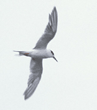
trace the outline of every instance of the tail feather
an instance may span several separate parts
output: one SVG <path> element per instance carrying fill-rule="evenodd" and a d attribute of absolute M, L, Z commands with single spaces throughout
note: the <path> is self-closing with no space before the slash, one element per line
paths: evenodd
<path fill-rule="evenodd" d="M 38 78 L 37 78 L 33 81 L 34 82 L 30 84 L 25 91 L 24 94 L 25 98 L 24 96 L 25 100 L 29 98 L 34 92 L 40 80 L 39 76 Z"/>
<path fill-rule="evenodd" d="M 22 55 L 24 55 L 25 51 L 13 51 L 15 52 L 19 52 L 20 57 Z"/>

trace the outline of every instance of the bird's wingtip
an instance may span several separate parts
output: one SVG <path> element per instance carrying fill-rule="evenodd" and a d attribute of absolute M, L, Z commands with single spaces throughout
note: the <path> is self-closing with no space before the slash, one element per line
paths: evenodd
<path fill-rule="evenodd" d="M 31 96 L 34 92 L 40 80 L 40 77 L 38 77 L 33 81 L 34 82 L 30 84 L 25 91 L 23 95 L 24 95 L 24 98 L 25 100 L 31 97 Z"/>
<path fill-rule="evenodd" d="M 28 97 L 24 96 L 24 100 L 27 100 L 27 98 Z"/>
<path fill-rule="evenodd" d="M 26 100 L 30 97 L 27 97 L 26 92 L 26 90 L 23 94 L 24 96 L 24 100 Z"/>
<path fill-rule="evenodd" d="M 54 9 L 56 9 L 56 6 L 54 6 Z"/>
<path fill-rule="evenodd" d="M 55 5 L 53 9 L 56 10 L 56 6 Z"/>

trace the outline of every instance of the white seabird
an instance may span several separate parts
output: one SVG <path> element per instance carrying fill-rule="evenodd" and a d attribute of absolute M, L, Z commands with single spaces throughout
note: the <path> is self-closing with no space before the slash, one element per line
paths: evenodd
<path fill-rule="evenodd" d="M 42 65 L 42 59 L 47 58 L 54 58 L 57 62 L 57 60 L 54 55 L 53 51 L 52 51 L 48 49 L 46 49 L 47 45 L 49 42 L 49 41 L 53 39 L 57 30 L 57 12 L 56 7 L 54 7 L 51 14 L 49 16 L 49 21 L 47 25 L 43 35 L 40 38 L 36 44 L 36 45 L 31 52 L 23 51 L 16 51 L 14 52 L 19 52 L 19 55 L 22 55 L 31 57 L 30 68 L 31 74 L 29 76 L 28 82 L 28 86 L 24 93 L 25 99 L 25 100 L 29 98 L 32 95 L 36 88 L 41 78 L 42 70 L 43 70 Z"/>

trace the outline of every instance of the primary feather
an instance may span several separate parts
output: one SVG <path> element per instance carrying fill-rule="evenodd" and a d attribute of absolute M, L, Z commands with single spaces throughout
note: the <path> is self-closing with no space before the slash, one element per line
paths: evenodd
<path fill-rule="evenodd" d="M 58 22 L 57 17 L 57 11 L 55 7 L 54 8 L 52 11 L 51 15 L 49 15 L 49 20 L 48 25 L 47 25 L 43 35 L 42 36 L 38 41 L 36 44 L 37 45 L 33 48 L 36 49 L 45 49 L 46 48 L 48 43 L 49 43 L 50 40 L 52 40 L 57 30 L 57 20 Z"/>
<path fill-rule="evenodd" d="M 33 59 L 32 57 L 31 61 L 30 66 L 31 75 L 30 73 L 28 81 L 28 86 L 24 93 L 25 97 L 25 99 L 29 98 L 34 92 L 41 78 L 42 70 L 42 59 Z"/>

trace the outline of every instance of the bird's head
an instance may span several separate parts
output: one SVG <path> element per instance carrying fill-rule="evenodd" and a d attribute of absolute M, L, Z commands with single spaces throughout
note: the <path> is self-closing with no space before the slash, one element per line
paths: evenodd
<path fill-rule="evenodd" d="M 49 54 L 51 58 L 53 58 L 58 62 L 56 58 L 55 57 L 54 52 L 51 50 L 49 50 Z"/>

